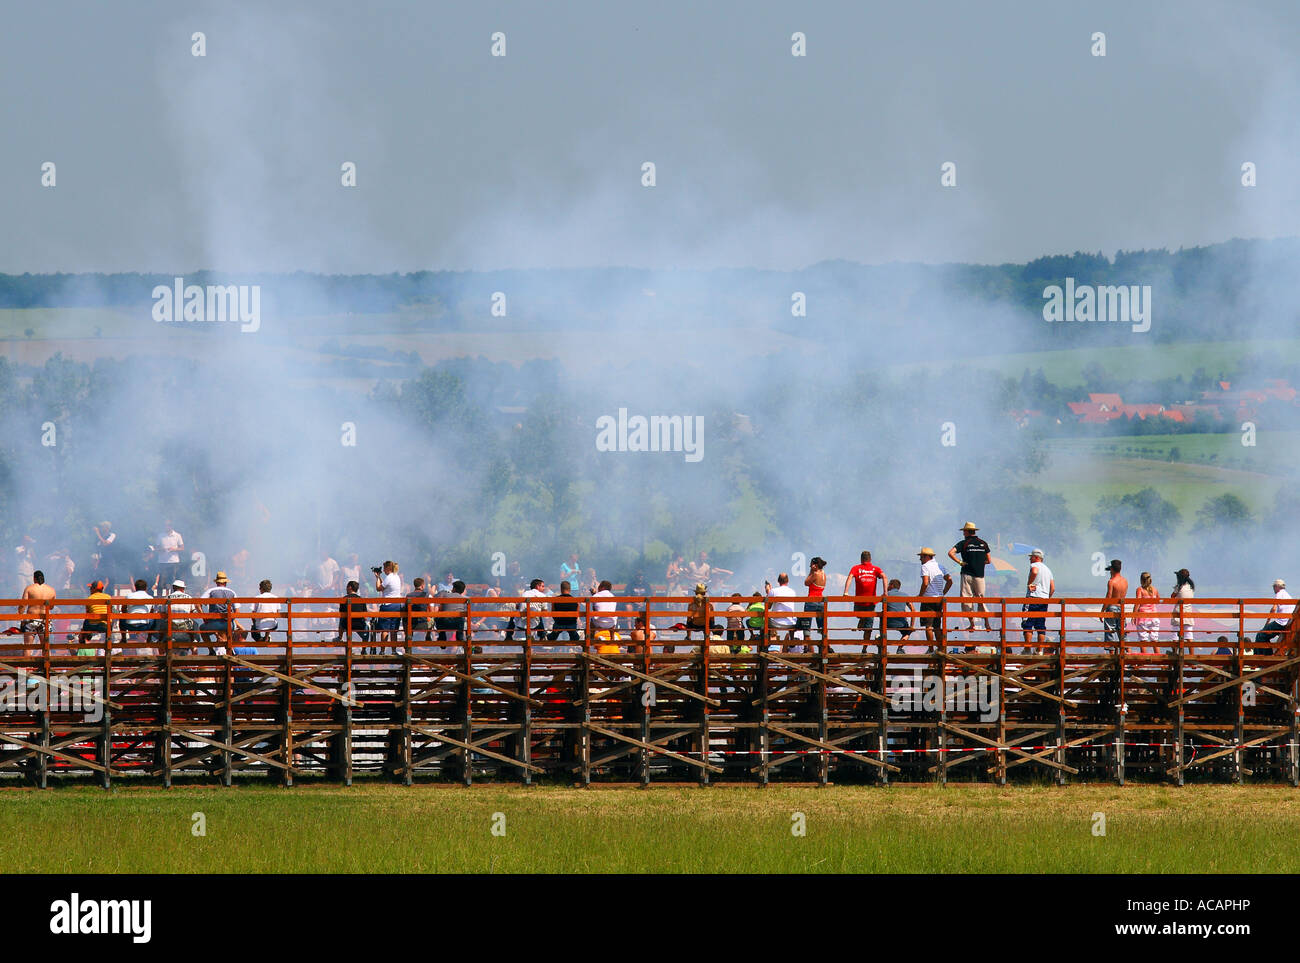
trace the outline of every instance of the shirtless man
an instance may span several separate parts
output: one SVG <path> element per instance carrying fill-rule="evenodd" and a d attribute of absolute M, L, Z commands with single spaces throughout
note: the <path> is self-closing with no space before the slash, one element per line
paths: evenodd
<path fill-rule="evenodd" d="M 631 641 L 646 647 L 646 651 L 653 654 L 653 646 L 657 640 L 657 632 L 652 623 L 648 625 L 644 612 L 636 617 L 635 627 L 630 634 Z M 635 644 L 632 649 L 635 650 Z"/>
<path fill-rule="evenodd" d="M 1125 632 L 1123 613 L 1123 601 L 1127 596 L 1129 584 L 1126 578 L 1120 574 L 1122 566 L 1121 560 L 1113 559 L 1106 570 L 1111 573 L 1107 586 L 1107 591 L 1103 605 L 1104 612 L 1110 614 L 1102 616 L 1104 631 L 1104 641 L 1106 645 L 1123 644 Z"/>
<path fill-rule="evenodd" d="M 24 604 L 19 606 L 19 614 L 26 616 L 21 622 L 24 640 L 25 655 L 40 655 L 40 650 L 37 640 L 43 635 L 46 615 L 49 611 L 49 601 L 57 597 L 54 588 L 46 584 L 43 570 L 34 570 L 32 583 L 26 586 L 22 598 Z"/>

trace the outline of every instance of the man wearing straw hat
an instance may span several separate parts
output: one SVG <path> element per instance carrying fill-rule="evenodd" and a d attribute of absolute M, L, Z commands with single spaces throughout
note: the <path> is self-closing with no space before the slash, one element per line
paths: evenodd
<path fill-rule="evenodd" d="M 991 559 L 991 550 L 986 541 L 976 535 L 978 528 L 968 520 L 961 529 L 964 537 L 949 550 L 948 557 L 955 563 L 960 563 L 960 594 L 962 598 L 985 598 L 985 569 Z M 987 616 L 989 611 L 986 602 L 968 603 L 963 601 L 961 607 L 963 611 L 969 613 L 967 631 L 973 633 L 975 629 L 974 611 L 978 608 L 984 615 L 984 631 L 992 631 Z"/>

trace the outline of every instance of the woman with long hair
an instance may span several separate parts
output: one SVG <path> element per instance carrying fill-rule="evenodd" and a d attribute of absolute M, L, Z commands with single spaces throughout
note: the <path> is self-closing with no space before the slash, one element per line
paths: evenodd
<path fill-rule="evenodd" d="M 1137 650 L 1138 654 L 1156 654 L 1155 645 L 1158 641 L 1159 629 L 1159 621 L 1156 615 L 1157 609 L 1156 604 L 1152 600 L 1158 598 L 1159 594 L 1153 585 L 1153 579 L 1150 572 L 1141 572 L 1140 583 L 1134 594 L 1137 600 L 1134 612 L 1134 627 L 1137 632 L 1140 644 Z M 1148 643 L 1152 648 L 1147 648 Z"/>
<path fill-rule="evenodd" d="M 1177 600 L 1171 622 L 1171 626 L 1175 639 L 1181 638 L 1184 642 L 1189 643 L 1193 640 L 1195 624 L 1194 618 L 1184 614 L 1184 605 L 1189 601 L 1195 598 L 1195 585 L 1186 567 L 1176 571 L 1176 584 L 1169 598 Z"/>
<path fill-rule="evenodd" d="M 810 563 L 810 570 L 803 583 L 808 590 L 809 599 L 804 604 L 804 611 L 816 613 L 815 619 L 820 636 L 824 640 L 826 636 L 826 624 L 824 591 L 827 579 L 825 571 L 826 561 L 819 556 L 814 556 Z M 801 628 L 805 628 L 806 636 L 811 642 L 812 618 L 801 619 Z"/>

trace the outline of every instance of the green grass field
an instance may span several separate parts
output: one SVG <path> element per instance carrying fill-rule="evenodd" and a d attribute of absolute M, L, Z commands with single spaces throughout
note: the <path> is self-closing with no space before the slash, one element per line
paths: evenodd
<path fill-rule="evenodd" d="M 1173 437 L 1180 446 L 1186 438 L 1210 440 L 1192 443 L 1192 451 L 1212 452 L 1215 436 L 1192 435 L 1143 438 L 1053 440 L 1044 472 L 1023 476 L 1023 483 L 1063 497 L 1067 507 L 1077 520 L 1080 543 L 1075 550 L 1050 561 L 1061 593 L 1095 591 L 1098 579 L 1090 572 L 1090 554 L 1101 549 L 1101 536 L 1091 527 L 1099 498 L 1135 493 L 1149 486 L 1176 506 L 1182 518 L 1163 553 L 1163 560 L 1192 565 L 1198 554 L 1193 530 L 1199 510 L 1211 499 L 1226 493 L 1238 495 L 1257 518 L 1269 511 L 1280 488 L 1289 482 L 1284 475 L 1242 470 L 1212 463 L 1171 462 L 1155 455 Z M 1261 586 L 1231 584 L 1226 573 L 1217 573 L 1216 590 L 1235 593 L 1259 591 Z M 1013 538 L 1025 541 L 1025 533 L 988 531 L 989 542 Z M 1130 445 L 1149 447 L 1148 457 L 1125 451 Z M 1142 568 L 1153 564 L 1152 557 L 1127 561 Z"/>
<path fill-rule="evenodd" d="M 1213 377 L 1223 372 L 1231 377 L 1245 359 L 1260 356 L 1287 363 L 1300 363 L 1300 339 L 1268 339 L 1238 341 L 1161 343 L 1141 340 L 1136 336 L 1131 344 L 976 356 L 961 360 L 962 371 L 968 376 L 976 370 L 992 371 L 1004 376 L 1019 377 L 1025 371 L 1035 372 L 1041 368 L 1048 380 L 1061 386 L 1084 385 L 1083 371 L 1090 364 L 1099 364 L 1112 377 L 1122 380 L 1156 380 L 1180 375 L 1188 376 L 1201 367 Z M 937 377 L 954 366 L 950 361 L 908 363 L 892 366 L 896 371 Z"/>
<path fill-rule="evenodd" d="M 1167 462 L 1176 476 L 1178 464 L 1206 466 L 1241 472 L 1285 476 L 1293 476 L 1298 468 L 1292 457 L 1300 438 L 1300 431 L 1259 431 L 1254 446 L 1243 446 L 1238 432 L 1084 438 L 1050 439 L 1044 443 L 1045 450 L 1055 454 Z"/>
<path fill-rule="evenodd" d="M 352 787 L 124 787 L 108 792 L 88 786 L 0 790 L 0 872 L 335 873 L 364 872 L 690 872 L 946 873 L 997 872 L 1291 873 L 1300 870 L 1300 791 L 1287 787 L 1044 786 L 854 787 L 607 788 L 403 786 L 360 784 Z M 1105 813 L 1106 835 L 1093 835 L 1094 813 Z M 206 817 L 206 836 L 192 834 L 196 812 Z M 792 834 L 796 812 L 805 816 L 806 836 Z M 504 814 L 504 835 L 492 835 L 495 813 Z"/>

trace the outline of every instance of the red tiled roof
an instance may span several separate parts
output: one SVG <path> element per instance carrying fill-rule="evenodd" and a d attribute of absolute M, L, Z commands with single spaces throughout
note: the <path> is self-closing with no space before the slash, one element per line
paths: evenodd
<path fill-rule="evenodd" d="M 1165 410 L 1165 406 L 1157 403 L 1146 403 L 1142 404 L 1125 404 L 1120 407 L 1120 412 L 1130 418 L 1135 416 L 1144 419 L 1148 416 L 1157 415 Z"/>

